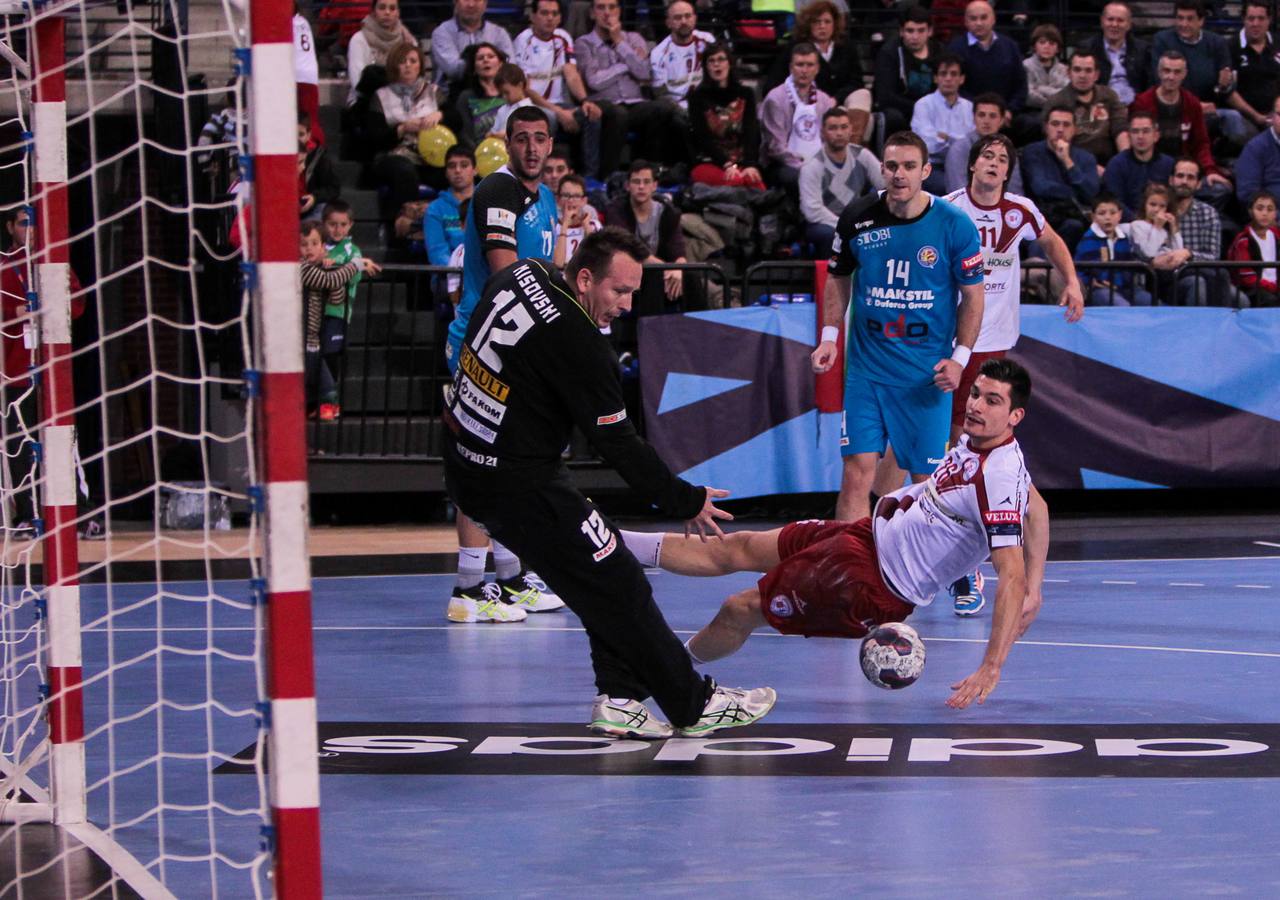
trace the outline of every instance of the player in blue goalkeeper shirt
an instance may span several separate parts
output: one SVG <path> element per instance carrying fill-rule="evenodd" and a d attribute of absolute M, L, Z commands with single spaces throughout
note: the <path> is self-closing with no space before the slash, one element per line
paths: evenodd
<path fill-rule="evenodd" d="M 552 260 L 558 211 L 553 193 L 541 183 L 542 168 L 552 146 L 547 117 L 534 106 L 516 109 L 507 121 L 506 138 L 509 163 L 483 179 L 473 194 L 464 229 L 464 249 L 461 297 L 449 330 L 446 357 L 452 374 L 456 374 L 462 341 L 475 308 L 490 277 L 524 258 Z M 499 543 L 493 542 L 496 582 L 485 584 L 484 576 L 489 537 L 461 511 L 457 517 L 459 547 L 458 574 L 446 613 L 450 622 L 522 622 L 528 614 L 560 610 L 565 605 L 534 572 L 524 569 L 519 559 Z"/>
<path fill-rule="evenodd" d="M 815 372 L 825 372 L 837 361 L 836 337 L 851 297 L 854 301 L 848 344 L 841 445 L 844 465 L 836 518 L 855 522 L 870 514 L 869 498 L 878 459 L 890 445 L 914 481 L 924 481 L 940 462 L 948 445 L 951 400 L 979 332 L 983 311 L 983 259 L 976 227 L 959 208 L 941 201 L 920 188 L 931 171 L 925 142 L 911 132 L 897 132 L 886 141 L 883 166 L 886 190 L 849 206 L 838 221 L 824 295 L 822 338 L 812 357 Z"/>

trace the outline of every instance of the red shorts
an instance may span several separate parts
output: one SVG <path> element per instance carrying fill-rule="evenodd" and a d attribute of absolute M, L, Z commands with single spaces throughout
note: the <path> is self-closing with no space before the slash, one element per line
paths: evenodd
<path fill-rule="evenodd" d="M 952 425 L 956 427 L 963 427 L 965 408 L 972 387 L 984 362 L 990 359 L 1004 358 L 1008 351 L 985 351 L 972 353 L 970 359 L 963 371 L 959 386 L 953 394 L 952 409 Z"/>
<path fill-rule="evenodd" d="M 803 521 L 784 526 L 777 539 L 781 561 L 758 581 L 763 612 L 769 624 L 781 633 L 809 636 L 859 638 L 868 634 L 868 624 L 903 621 L 915 607 L 894 595 L 884 583 L 877 562 L 869 517 L 854 523 L 831 521 Z"/>

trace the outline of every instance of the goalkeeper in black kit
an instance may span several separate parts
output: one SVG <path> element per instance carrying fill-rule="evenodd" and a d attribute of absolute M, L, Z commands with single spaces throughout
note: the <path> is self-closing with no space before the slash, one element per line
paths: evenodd
<path fill-rule="evenodd" d="M 689 656 L 658 610 L 642 566 L 626 547 L 613 523 L 573 485 L 560 455 L 575 424 L 635 491 L 704 536 L 722 534 L 716 520 L 732 518 L 712 502 L 728 492 L 692 485 L 676 477 L 636 431 L 625 410 L 617 358 L 601 329 L 630 307 L 650 251 L 642 241 L 621 229 L 609 228 L 586 237 L 562 276 L 540 260 L 522 259 L 490 277 L 467 328 L 454 381 L 446 391 L 445 475 L 449 494 L 458 507 L 537 571 L 581 620 L 588 634 L 597 690 L 589 727 L 595 734 L 646 739 L 702 735 L 755 722 L 771 709 L 777 696 L 771 688 L 744 690 L 721 687 L 696 672 Z M 652 696 L 671 724 L 657 719 L 643 703 Z"/>

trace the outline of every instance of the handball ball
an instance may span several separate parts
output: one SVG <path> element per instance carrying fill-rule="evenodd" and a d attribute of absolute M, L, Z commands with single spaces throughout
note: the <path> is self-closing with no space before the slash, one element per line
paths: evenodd
<path fill-rule="evenodd" d="M 442 169 L 445 165 L 446 154 L 449 149 L 458 143 L 456 136 L 449 128 L 438 123 L 434 127 L 418 132 L 418 148 L 420 157 L 430 166 Z"/>
<path fill-rule="evenodd" d="M 508 156 L 505 141 L 497 136 L 491 136 L 484 139 L 476 148 L 477 171 L 481 177 L 486 177 L 508 163 Z"/>
<path fill-rule="evenodd" d="M 892 690 L 904 688 L 915 682 L 923 672 L 926 654 L 925 645 L 917 633 L 911 626 L 900 623 L 886 623 L 877 627 L 862 641 L 860 653 L 861 668 L 869 681 L 879 687 Z"/>

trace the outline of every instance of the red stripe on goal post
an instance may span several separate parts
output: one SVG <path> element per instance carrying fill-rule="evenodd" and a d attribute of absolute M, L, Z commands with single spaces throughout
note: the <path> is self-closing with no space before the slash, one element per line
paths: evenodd
<path fill-rule="evenodd" d="M 268 742 L 274 835 L 274 891 L 282 900 L 318 900 L 322 895 L 317 743 L 309 562 L 306 541 L 308 522 L 299 238 L 295 73 L 293 65 L 293 0 L 251 0 L 249 74 L 253 239 L 251 243 L 258 379 L 255 416 L 259 437 L 257 470 L 261 479 L 266 588 L 267 637 L 265 647 L 270 709 Z"/>

